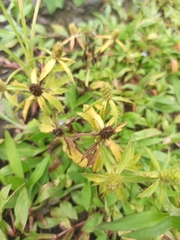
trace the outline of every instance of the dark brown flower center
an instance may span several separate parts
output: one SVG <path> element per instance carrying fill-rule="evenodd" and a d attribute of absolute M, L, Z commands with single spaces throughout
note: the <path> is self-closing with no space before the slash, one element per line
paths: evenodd
<path fill-rule="evenodd" d="M 56 128 L 58 129 L 55 129 L 51 132 L 57 137 L 61 137 L 64 133 L 61 128 Z"/>
<path fill-rule="evenodd" d="M 103 128 L 99 133 L 101 139 L 108 139 L 113 135 L 114 131 L 114 129 L 110 126 Z"/>
<path fill-rule="evenodd" d="M 37 84 L 32 84 L 29 88 L 30 92 L 35 96 L 37 96 L 35 97 L 41 96 L 42 92 L 41 86 Z"/>

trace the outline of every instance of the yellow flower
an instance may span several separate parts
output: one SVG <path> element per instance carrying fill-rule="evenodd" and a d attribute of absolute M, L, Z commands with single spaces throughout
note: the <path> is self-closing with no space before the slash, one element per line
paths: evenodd
<path fill-rule="evenodd" d="M 108 147 L 111 151 L 115 158 L 116 162 L 120 162 L 121 161 L 121 157 L 120 148 L 111 138 L 113 135 L 121 131 L 126 124 L 126 122 L 124 123 L 119 124 L 114 127 L 111 126 L 114 122 L 114 117 L 112 117 L 109 121 L 105 127 L 103 120 L 99 114 L 92 108 L 85 110 L 90 107 L 85 105 L 84 108 L 84 113 L 78 113 L 78 114 L 90 123 L 92 127 L 95 132 L 89 134 L 96 137 L 95 143 L 87 149 L 85 153 L 83 155 L 82 160 L 87 157 L 88 161 L 88 166 L 96 164 L 94 168 L 94 170 L 99 170 L 100 166 L 101 168 L 103 164 L 100 154 L 100 150 L 101 146 L 103 146 Z M 98 158 L 99 162 L 98 164 L 97 160 Z M 79 133 L 78 138 L 80 135 Z"/>
<path fill-rule="evenodd" d="M 55 80 L 55 79 L 52 75 L 45 83 L 41 82 L 38 82 L 36 73 L 36 69 L 35 68 L 32 72 L 31 77 L 31 84 L 28 86 L 17 81 L 14 81 L 11 85 L 19 91 L 21 91 L 24 95 L 28 95 L 28 96 L 20 105 L 20 107 L 23 107 L 23 116 L 24 120 L 26 120 L 29 109 L 32 104 L 37 103 L 42 111 L 46 113 L 46 114 L 50 114 L 50 113 L 53 107 L 59 111 L 64 112 L 63 107 L 59 100 L 54 96 L 57 95 L 64 93 L 68 90 L 61 88 L 60 87 L 68 81 L 63 79 L 62 80 L 62 81 Z"/>
<path fill-rule="evenodd" d="M 60 42 L 56 42 L 53 47 L 52 50 L 51 54 L 50 52 L 51 57 L 46 59 L 50 59 L 49 60 L 46 64 L 41 73 L 40 77 L 40 81 L 42 81 L 51 71 L 55 66 L 56 63 L 58 63 L 62 69 L 59 70 L 61 70 L 63 69 L 66 73 L 72 82 L 74 82 L 74 79 L 72 74 L 67 64 L 68 63 L 74 63 L 74 59 L 73 61 L 72 59 L 63 57 L 65 54 L 63 52 L 63 46 L 64 44 Z"/>
<path fill-rule="evenodd" d="M 99 35 L 101 36 L 96 36 L 96 38 L 107 39 L 109 39 L 96 51 L 101 53 L 103 52 L 111 45 L 115 43 L 116 42 L 124 51 L 125 53 L 127 50 L 125 46 L 122 42 L 118 40 L 118 37 L 120 33 L 120 30 L 119 29 L 115 29 L 110 35 L 104 35 L 106 36 Z"/>

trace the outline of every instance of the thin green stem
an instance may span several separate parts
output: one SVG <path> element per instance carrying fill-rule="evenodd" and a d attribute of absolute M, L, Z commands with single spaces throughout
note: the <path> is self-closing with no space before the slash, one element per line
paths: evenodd
<path fill-rule="evenodd" d="M 21 16 L 21 21 L 23 30 L 24 38 L 24 43 L 26 48 L 26 52 L 25 53 L 27 61 L 31 58 L 30 53 L 31 52 L 29 47 L 29 43 L 28 36 L 27 27 L 25 18 L 24 13 L 23 3 L 22 0 L 18 0 L 19 7 Z"/>
<path fill-rule="evenodd" d="M 32 59 L 33 57 L 34 42 L 35 32 L 35 28 L 37 20 L 39 10 L 41 2 L 41 0 L 37 0 L 37 2 L 35 8 L 35 12 L 34 12 L 32 24 L 31 29 L 30 44 L 31 54 Z"/>
<path fill-rule="evenodd" d="M 8 48 L 4 46 L 5 45 L 0 42 L 0 49 L 4 51 L 5 52 L 18 63 L 20 67 L 24 68 L 25 66 L 24 62 L 20 59 Z"/>
<path fill-rule="evenodd" d="M 7 20 L 11 26 L 13 30 L 16 35 L 17 38 L 20 45 L 23 50 L 24 54 L 26 53 L 26 50 L 23 43 L 22 39 L 19 34 L 18 31 L 17 31 L 12 19 L 12 16 L 9 15 L 5 7 L 4 8 L 4 3 L 3 5 L 2 0 L 0 0 L 0 7 L 2 10 Z"/>

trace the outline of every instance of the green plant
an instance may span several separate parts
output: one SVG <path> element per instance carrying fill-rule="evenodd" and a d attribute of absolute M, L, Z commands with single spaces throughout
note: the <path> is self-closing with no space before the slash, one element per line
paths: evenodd
<path fill-rule="evenodd" d="M 71 23 L 69 27 L 70 33 L 65 41 L 50 41 L 48 45 L 40 32 L 41 26 L 35 25 L 41 1 L 37 1 L 31 28 L 26 24 L 23 0 L 17 1 L 21 17 L 15 20 L 9 17 L 8 12 L 0 0 L 0 6 L 11 28 L 9 35 L 13 33 L 13 37 L 17 51 L 1 42 L 0 46 L 9 58 L 17 63 L 16 68 L 5 81 L 0 80 L 0 91 L 5 113 L 0 116 L 10 123 L 7 127 L 15 129 L 13 136 L 7 131 L 0 145 L 2 163 L 0 178 L 3 187 L 0 192 L 1 202 L 0 235 L 2 239 L 7 239 L 9 235 L 17 239 L 58 239 L 62 237 L 72 240 L 76 235 L 80 239 L 120 239 L 162 239 L 166 237 L 177 240 L 180 235 L 179 188 L 180 174 L 178 161 L 180 154 L 178 147 L 179 143 L 180 104 L 178 79 L 179 75 L 179 35 L 176 27 L 168 26 L 162 19 L 155 1 L 140 8 L 138 14 L 134 9 L 128 14 L 114 16 L 111 10 L 118 11 L 120 2 L 114 1 L 105 5 L 104 15 L 96 14 L 97 19 L 91 21 L 87 24 L 82 23 L 77 27 Z M 3 41 L 5 35 L 0 35 Z"/>
<path fill-rule="evenodd" d="M 55 0 L 51 1 L 51 2 L 47 0 L 43 0 L 43 2 L 47 8 L 50 14 L 54 13 L 58 8 L 63 9 L 65 2 L 64 0 Z M 79 7 L 85 3 L 87 1 L 85 0 L 74 0 L 72 1 L 75 6 L 75 7 Z"/>

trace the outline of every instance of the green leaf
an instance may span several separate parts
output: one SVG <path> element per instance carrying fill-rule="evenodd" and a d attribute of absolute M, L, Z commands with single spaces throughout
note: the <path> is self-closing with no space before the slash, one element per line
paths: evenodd
<path fill-rule="evenodd" d="M 89 180 L 89 181 L 93 181 L 93 182 L 98 184 L 103 182 L 106 181 L 107 177 L 106 175 L 100 174 L 95 174 L 87 173 L 83 173 L 81 174 Z"/>
<path fill-rule="evenodd" d="M 66 201 L 62 201 L 60 204 L 60 209 L 63 213 L 64 215 L 71 219 L 73 219 L 77 220 L 78 218 L 77 214 L 75 209 L 70 202 Z"/>
<path fill-rule="evenodd" d="M 33 187 L 34 184 L 40 179 L 44 172 L 46 168 L 50 157 L 48 156 L 46 156 L 42 161 L 38 163 L 35 169 L 32 173 L 29 180 L 29 186 Z"/>
<path fill-rule="evenodd" d="M 159 171 L 161 170 L 158 160 L 156 158 L 149 149 L 144 146 L 144 147 L 146 150 L 151 159 L 152 164 L 153 164 L 155 169 Z"/>
<path fill-rule="evenodd" d="M 21 231 L 23 231 L 26 225 L 28 217 L 28 209 L 29 209 L 28 205 L 29 201 L 27 192 L 26 188 L 24 188 L 19 195 L 19 196 L 16 202 L 15 209 L 14 208 L 15 212 L 15 226 Z"/>
<path fill-rule="evenodd" d="M 36 200 L 34 204 L 38 204 L 38 203 L 42 202 L 47 199 L 51 196 L 51 190 L 54 188 L 52 183 L 48 182 L 50 183 L 47 183 L 41 187 L 38 193 L 37 199 Z"/>
<path fill-rule="evenodd" d="M 155 192 L 159 185 L 159 178 L 157 181 L 148 187 L 148 188 L 138 195 L 138 197 L 142 198 L 145 197 L 149 197 Z"/>
<path fill-rule="evenodd" d="M 123 235 L 129 238 L 134 238 L 139 240 L 141 239 L 145 239 L 154 238 L 163 234 L 169 230 L 170 230 L 172 226 L 171 225 L 171 218 L 170 216 L 166 218 L 159 223 L 153 226 L 146 228 L 141 229 L 137 231 L 127 234 Z"/>
<path fill-rule="evenodd" d="M 64 26 L 63 26 L 59 24 L 51 23 L 50 25 L 53 30 L 53 32 L 61 35 L 62 36 L 66 37 L 67 38 L 68 37 L 68 33 Z"/>
<path fill-rule="evenodd" d="M 6 203 L 8 199 L 8 195 L 10 191 L 11 187 L 11 185 L 8 185 L 6 186 L 1 190 L 0 195 L 0 215 L 1 215 L 3 210 L 4 206 Z M 0 217 L 1 219 L 1 216 Z"/>
<path fill-rule="evenodd" d="M 180 223 L 179 225 L 180 221 L 180 216 L 172 216 L 172 227 L 179 231 L 180 231 Z"/>
<path fill-rule="evenodd" d="M 162 132 L 155 128 L 148 128 L 150 129 L 145 129 L 138 131 L 133 134 L 132 141 L 137 141 L 148 138 L 153 137 L 159 135 L 163 134 L 162 133 Z"/>
<path fill-rule="evenodd" d="M 4 234 L 0 228 L 0 239 L 3 240 L 7 240 L 6 236 Z"/>
<path fill-rule="evenodd" d="M 87 104 L 88 100 L 92 97 L 92 94 L 90 93 L 85 93 L 84 95 L 76 99 L 78 100 L 75 102 L 74 103 L 76 107 L 84 104 Z"/>
<path fill-rule="evenodd" d="M 110 100 L 109 102 L 111 107 L 111 113 L 114 118 L 114 122 L 115 124 L 116 125 L 118 121 L 119 111 L 118 113 L 118 108 L 114 102 L 115 101 Z"/>
<path fill-rule="evenodd" d="M 83 231 L 88 232 L 86 233 L 94 232 L 97 225 L 101 223 L 103 218 L 103 215 L 99 213 L 95 213 L 91 215 L 87 220 L 83 228 Z"/>
<path fill-rule="evenodd" d="M 120 174 L 126 167 L 131 160 L 134 154 L 134 149 L 132 145 L 132 142 L 129 142 L 124 151 L 123 154 L 122 158 L 120 162 L 116 171 Z"/>
<path fill-rule="evenodd" d="M 73 0 L 73 4 L 74 3 L 76 7 L 80 7 L 82 4 L 86 2 L 86 0 Z"/>
<path fill-rule="evenodd" d="M 179 78 L 175 75 L 174 74 L 171 78 L 172 84 L 173 89 L 176 97 L 177 99 L 178 104 L 180 105 L 180 87 Z"/>
<path fill-rule="evenodd" d="M 128 215 L 118 220 L 116 220 L 112 222 L 104 223 L 96 227 L 99 228 L 97 229 L 116 231 L 130 231 L 137 230 L 154 226 L 160 223 L 169 217 L 169 214 L 165 213 L 158 212 L 146 211 L 147 212 L 136 213 Z"/>
<path fill-rule="evenodd" d="M 11 137 L 9 133 L 6 130 L 5 135 L 5 142 L 6 150 L 8 158 L 11 168 L 13 172 L 17 177 L 24 178 L 24 174 L 21 160 L 14 141 Z"/>
<path fill-rule="evenodd" d="M 129 103 L 133 104 L 133 102 L 126 98 L 119 96 L 114 96 L 112 99 L 116 101 L 120 101 Z"/>
<path fill-rule="evenodd" d="M 90 182 L 86 181 L 88 182 L 85 182 L 83 187 L 82 190 L 82 194 L 83 204 L 86 210 L 88 211 L 89 208 L 91 203 L 91 187 Z"/>
<path fill-rule="evenodd" d="M 64 0 L 55 0 L 51 1 L 47 0 L 43 0 L 43 1 L 45 4 L 50 14 L 54 13 L 57 8 L 61 8 L 62 9 L 64 5 Z"/>

